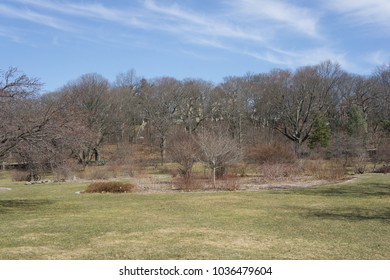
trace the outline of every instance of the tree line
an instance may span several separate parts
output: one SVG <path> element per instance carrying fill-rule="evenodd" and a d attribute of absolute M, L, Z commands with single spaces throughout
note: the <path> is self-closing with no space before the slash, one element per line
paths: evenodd
<path fill-rule="evenodd" d="M 186 143 L 195 139 L 205 152 L 210 146 L 213 139 L 244 152 L 258 144 L 283 143 L 299 157 L 318 152 L 324 157 L 363 156 L 369 151 L 388 150 L 390 129 L 390 65 L 379 67 L 369 76 L 352 74 L 342 70 L 339 64 L 327 60 L 318 65 L 301 67 L 295 70 L 274 69 L 266 73 L 251 73 L 241 76 L 226 77 L 218 84 L 198 79 L 177 80 L 171 77 L 161 77 L 148 80 L 137 76 L 134 70 L 119 74 L 114 82 L 110 83 L 107 79 L 96 73 L 82 75 L 54 92 L 41 94 L 43 85 L 39 79 L 29 77 L 14 67 L 0 71 L 0 161 L 12 159 L 25 162 L 43 161 L 54 163 L 70 158 L 77 159 L 79 163 L 85 165 L 92 160 L 97 161 L 102 159 L 101 148 L 106 143 L 142 143 L 158 147 L 161 164 L 167 160 L 167 151 L 180 151 L 179 139 Z M 191 152 L 191 146 L 183 149 Z"/>

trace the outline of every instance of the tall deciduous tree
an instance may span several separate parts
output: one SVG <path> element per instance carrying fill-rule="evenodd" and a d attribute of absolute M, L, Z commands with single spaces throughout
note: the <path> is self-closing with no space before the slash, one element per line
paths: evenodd
<path fill-rule="evenodd" d="M 31 171 L 30 177 L 34 180 L 34 165 L 42 163 L 60 163 L 70 155 L 73 148 L 81 144 L 84 137 L 84 131 L 79 124 L 79 120 L 82 116 L 76 114 L 71 110 L 74 99 L 65 95 L 51 94 L 39 95 L 39 90 L 41 85 L 37 79 L 30 79 L 25 74 L 18 71 L 14 68 L 4 72 L 3 80 L 1 81 L 2 89 L 0 100 L 0 160 L 4 159 L 8 156 L 12 156 L 12 160 L 28 163 Z"/>
<path fill-rule="evenodd" d="M 195 132 L 199 126 L 205 122 L 208 116 L 207 107 L 208 100 L 213 87 L 211 83 L 201 80 L 185 80 L 183 84 L 183 93 L 180 104 L 179 104 L 177 113 L 181 123 L 183 123 L 185 130 L 191 134 Z"/>
<path fill-rule="evenodd" d="M 161 164 L 164 164 L 165 158 L 167 137 L 171 128 L 179 117 L 177 115 L 177 111 L 183 97 L 183 92 L 182 83 L 173 78 L 165 77 L 154 80 L 152 83 L 144 83 L 141 87 L 140 100 L 141 98 L 141 105 L 144 113 L 145 119 L 154 130 L 156 132 L 159 144 Z"/>
<path fill-rule="evenodd" d="M 295 151 L 299 157 L 302 144 L 310 137 L 314 122 L 315 117 L 318 112 L 328 113 L 332 107 L 334 98 L 337 94 L 337 88 L 344 75 L 339 66 L 328 61 L 315 66 L 299 68 L 293 76 L 285 75 L 285 77 L 277 87 L 275 92 L 274 111 L 271 119 L 274 128 L 295 143 Z"/>
<path fill-rule="evenodd" d="M 25 74 L 21 72 L 16 68 L 10 68 L 5 71 L 0 71 L 0 160 L 4 159 L 10 152 L 27 142 L 31 145 L 37 144 L 37 140 L 43 132 L 45 128 L 48 124 L 52 115 L 51 107 L 45 108 L 35 96 L 40 90 L 42 85 L 37 78 L 30 78 Z"/>
<path fill-rule="evenodd" d="M 92 74 L 85 74 L 75 81 L 70 83 L 61 90 L 68 95 L 73 96 L 75 108 L 85 120 L 89 131 L 85 131 L 90 137 L 88 146 L 79 152 L 79 158 L 81 163 L 86 164 L 91 159 L 100 160 L 100 151 L 101 145 L 105 136 L 109 135 L 114 127 L 110 121 L 110 111 L 115 109 L 110 108 L 109 82 L 99 74 L 94 73 Z"/>

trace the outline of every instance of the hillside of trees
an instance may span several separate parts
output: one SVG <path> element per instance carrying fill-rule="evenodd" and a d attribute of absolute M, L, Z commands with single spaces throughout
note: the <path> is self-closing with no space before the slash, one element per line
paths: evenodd
<path fill-rule="evenodd" d="M 239 161 L 251 163 L 285 162 L 302 158 L 327 160 L 338 159 L 346 164 L 355 160 L 368 161 L 378 164 L 387 164 L 390 160 L 390 65 L 379 67 L 369 76 L 355 75 L 342 70 L 337 63 L 326 61 L 317 65 L 301 67 L 294 71 L 278 69 L 258 74 L 252 73 L 241 76 L 227 77 L 219 84 L 197 79 L 178 80 L 171 77 L 163 77 L 147 80 L 137 76 L 134 70 L 118 74 L 116 81 L 111 82 L 99 74 L 85 74 L 54 92 L 42 94 L 42 84 L 39 79 L 30 77 L 14 67 L 0 71 L 0 162 L 9 163 L 44 164 L 56 168 L 74 162 L 84 167 L 92 162 L 107 162 L 115 160 L 115 154 L 125 156 L 131 147 L 148 147 L 159 156 L 153 159 L 155 165 L 173 161 L 180 165 L 179 172 L 184 177 L 190 177 L 192 166 L 199 161 L 206 162 L 214 177 L 222 176 L 227 165 Z M 111 146 L 110 153 L 104 152 Z"/>

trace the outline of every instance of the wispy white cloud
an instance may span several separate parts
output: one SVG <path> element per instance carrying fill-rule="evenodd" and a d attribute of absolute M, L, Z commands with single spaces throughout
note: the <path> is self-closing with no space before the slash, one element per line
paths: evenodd
<path fill-rule="evenodd" d="M 390 16 L 390 1 L 386 0 L 345 0 L 341 1 L 337 0 L 324 0 L 325 5 L 333 11 L 341 14 L 351 21 L 355 25 L 364 25 L 368 24 L 378 26 L 390 30 L 389 20 Z"/>
<path fill-rule="evenodd" d="M 32 11 L 28 9 L 18 9 L 5 5 L 0 4 L 0 13 L 4 16 L 12 18 L 20 19 L 24 20 L 38 24 L 47 26 L 56 29 L 64 31 L 75 31 L 75 29 L 73 28 L 64 21 L 51 16 L 46 15 Z"/>
<path fill-rule="evenodd" d="M 82 2 L 78 3 L 66 2 L 51 1 L 43 0 L 16 0 L 17 2 L 47 10 L 52 11 L 63 14 L 73 17 L 83 17 L 87 19 L 92 19 L 109 21 L 118 23 L 122 25 L 131 25 L 137 27 L 142 27 L 143 23 L 136 18 L 140 16 L 140 11 L 121 10 L 113 8 L 109 8 L 99 3 L 86 3 Z"/>
<path fill-rule="evenodd" d="M 312 37 L 320 37 L 317 28 L 318 17 L 316 12 L 307 8 L 291 4 L 289 1 L 275 0 L 271 1 L 265 0 L 237 0 L 235 1 L 226 1 L 226 3 L 232 7 L 236 13 L 240 14 L 240 17 L 247 18 L 245 19 L 251 18 L 260 23 L 270 21 L 274 23 L 276 27 L 284 28 L 290 31 L 294 31 Z"/>
<path fill-rule="evenodd" d="M 65 22 L 71 23 L 71 18 L 77 18 L 81 20 L 90 19 L 104 21 L 134 28 L 159 31 L 172 34 L 181 40 L 189 43 L 222 49 L 229 49 L 246 44 L 255 44 L 269 48 L 272 44 L 268 35 L 276 25 L 271 25 L 258 26 L 264 18 L 290 26 L 286 29 L 294 29 L 307 35 L 316 37 L 316 19 L 310 16 L 308 10 L 287 4 L 279 0 L 271 2 L 267 1 L 239 0 L 227 5 L 231 12 L 236 13 L 235 17 L 230 17 L 230 13 L 225 14 L 219 13 L 206 14 L 187 9 L 177 4 L 162 4 L 153 0 L 145 0 L 136 2 L 140 5 L 125 9 L 120 9 L 97 3 L 52 1 L 44 0 L 15 0 L 25 5 L 36 8 L 40 11 L 19 13 L 19 18 L 35 21 L 41 21 L 54 28 L 68 28 Z M 68 16 L 60 20 L 46 15 L 53 12 Z M 11 8 L 4 6 L 8 11 L 11 15 Z M 82 30 L 86 26 L 79 26 L 78 31 Z M 12 14 L 16 16 L 15 9 Z"/>
<path fill-rule="evenodd" d="M 12 40 L 14 42 L 21 42 L 21 40 L 20 36 L 19 36 L 17 31 L 9 27 L 5 28 L 7 27 L 0 26 L 0 37 L 3 37 Z"/>
<path fill-rule="evenodd" d="M 176 42 L 180 42 L 179 50 L 185 49 L 188 54 L 199 54 L 198 48 L 195 52 L 191 47 L 201 46 L 205 49 L 221 50 L 237 55 L 245 56 L 279 66 L 295 67 L 313 64 L 329 59 L 337 61 L 347 69 L 355 69 L 355 65 L 348 61 L 348 54 L 342 49 L 332 48 L 338 44 L 332 41 L 331 31 L 327 29 L 327 34 L 322 34 L 327 16 L 342 15 L 355 22 L 376 24 L 390 28 L 386 25 L 390 16 L 390 0 L 322 0 L 322 7 L 327 7 L 326 11 L 321 11 L 319 4 L 310 6 L 299 4 L 304 1 L 272 0 L 218 0 L 218 10 L 204 9 L 200 10 L 195 6 L 185 6 L 184 1 L 173 1 L 140 0 L 118 6 L 118 2 L 103 1 L 35 0 L 15 0 L 4 2 L 9 4 L 0 4 L 0 12 L 5 16 L 36 23 L 77 35 L 76 39 L 80 38 L 91 42 L 126 48 L 130 45 L 135 46 L 142 41 L 142 48 L 164 48 L 164 44 L 147 46 L 149 41 L 157 42 L 152 36 L 163 37 L 167 35 Z M 369 59 L 378 61 L 386 57 L 385 53 L 373 53 Z M 0 36 L 10 38 L 11 34 L 0 28 Z M 61 34 L 53 42 L 61 45 Z M 294 41 L 294 45 L 286 41 L 286 37 Z"/>
<path fill-rule="evenodd" d="M 390 62 L 390 53 L 386 52 L 382 50 L 379 50 L 372 52 L 367 55 L 365 61 L 372 65 L 381 65 L 387 63 L 385 62 Z"/>
<path fill-rule="evenodd" d="M 258 32 L 241 26 L 232 24 L 229 20 L 225 20 L 221 19 L 217 20 L 217 16 L 213 15 L 208 16 L 200 14 L 195 11 L 187 10 L 176 4 L 172 5 L 158 5 L 154 0 L 144 0 L 144 7 L 150 12 L 157 16 L 160 21 L 163 20 L 163 27 L 165 27 L 167 31 L 173 31 L 183 34 L 187 34 L 182 32 L 183 31 L 190 35 L 194 34 L 198 36 L 201 35 L 209 37 L 210 36 L 214 37 L 248 40 L 258 42 L 263 42 L 264 40 L 263 36 Z M 157 24 L 156 28 L 160 28 Z"/>

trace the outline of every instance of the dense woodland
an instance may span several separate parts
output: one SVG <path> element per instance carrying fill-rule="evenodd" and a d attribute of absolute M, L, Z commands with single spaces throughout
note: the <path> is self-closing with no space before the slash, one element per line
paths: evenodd
<path fill-rule="evenodd" d="M 0 162 L 12 163 L 49 164 L 53 169 L 73 161 L 84 167 L 92 162 L 107 162 L 118 159 L 103 152 L 107 146 L 116 147 L 119 154 L 127 155 L 126 150 L 137 145 L 152 147 L 159 153 L 155 164 L 163 164 L 169 161 L 180 164 L 180 175 L 190 177 L 193 164 L 201 160 L 210 167 L 214 178 L 223 175 L 226 166 L 237 161 L 260 163 L 268 161 L 282 162 L 301 158 L 322 159 L 339 159 L 348 164 L 349 159 L 359 159 L 385 165 L 390 159 L 390 65 L 379 67 L 369 76 L 355 75 L 342 70 L 337 63 L 326 61 L 318 65 L 301 67 L 294 71 L 275 69 L 267 73 L 249 73 L 243 76 L 227 77 L 219 84 L 197 79 L 178 80 L 171 77 L 162 77 L 148 80 L 137 76 L 134 70 L 118 74 L 116 81 L 111 82 L 99 74 L 85 74 L 54 92 L 43 94 L 41 80 L 27 76 L 15 67 L 0 71 Z"/>

